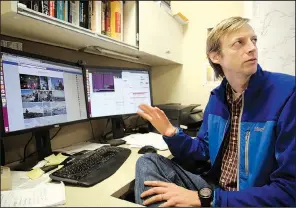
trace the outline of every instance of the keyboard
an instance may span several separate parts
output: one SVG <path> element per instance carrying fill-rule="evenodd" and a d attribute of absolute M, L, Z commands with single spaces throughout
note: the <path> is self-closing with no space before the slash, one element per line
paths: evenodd
<path fill-rule="evenodd" d="M 121 147 L 109 146 L 104 146 L 95 150 L 87 152 L 76 157 L 70 158 L 69 162 L 62 168 L 54 172 L 50 176 L 50 178 L 55 181 L 62 181 L 70 184 L 87 187 L 92 186 L 104 180 L 114 174 L 121 166 L 124 163 L 131 153 L 131 150 L 126 148 Z"/>

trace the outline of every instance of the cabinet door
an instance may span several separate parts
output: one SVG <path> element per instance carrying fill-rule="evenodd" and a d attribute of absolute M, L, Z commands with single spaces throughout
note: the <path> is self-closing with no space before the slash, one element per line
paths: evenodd
<path fill-rule="evenodd" d="M 169 14 L 158 4 L 152 1 L 139 1 L 139 50 L 146 53 L 160 57 L 165 59 L 170 60 L 176 63 L 182 63 L 182 47 L 183 31 L 183 27 Z"/>

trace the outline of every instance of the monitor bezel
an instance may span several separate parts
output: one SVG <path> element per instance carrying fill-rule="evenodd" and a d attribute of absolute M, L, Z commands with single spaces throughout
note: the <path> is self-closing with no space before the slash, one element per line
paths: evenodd
<path fill-rule="evenodd" d="M 62 123 L 58 123 L 44 126 L 36 127 L 25 129 L 8 132 L 5 132 L 5 130 L 3 118 L 2 99 L 0 99 L 0 129 L 0 135 L 4 137 L 17 135 L 32 132 L 40 131 L 45 130 L 49 130 L 53 128 L 57 128 L 73 124 L 85 122 L 89 121 L 87 105 L 87 102 L 86 105 L 86 111 L 87 115 L 85 119 L 83 119 L 72 121 Z M 28 58 L 39 59 L 43 61 L 47 61 L 52 62 L 59 64 L 63 64 L 76 67 L 81 69 L 82 75 L 84 78 L 84 73 L 82 67 L 77 63 L 75 63 L 63 60 L 41 55 L 28 52 L 20 51 L 8 48 L 2 47 L 0 47 L 1 63 L 2 65 L 2 53 L 9 53 L 9 54 L 22 56 Z M 86 87 L 85 79 L 83 78 L 83 84 L 84 92 Z M 85 97 L 87 97 L 87 94 L 85 94 Z"/>
<path fill-rule="evenodd" d="M 122 71 L 122 70 L 135 71 L 147 71 L 148 73 L 149 78 L 149 82 L 151 106 L 153 106 L 153 95 L 152 91 L 151 72 L 151 68 L 144 68 L 134 67 L 136 68 L 130 67 L 125 67 L 107 66 L 101 66 L 89 65 L 85 65 L 83 66 L 84 78 L 84 82 L 87 83 L 86 76 L 86 72 L 88 69 L 97 70 L 109 70 L 107 69 Z M 90 120 L 105 119 L 112 118 L 116 118 L 124 116 L 133 116 L 138 114 L 136 113 L 126 114 L 122 114 L 103 116 L 92 117 L 90 116 L 89 107 L 87 90 L 87 86 L 85 87 L 86 93 L 87 113 L 88 117 Z"/>

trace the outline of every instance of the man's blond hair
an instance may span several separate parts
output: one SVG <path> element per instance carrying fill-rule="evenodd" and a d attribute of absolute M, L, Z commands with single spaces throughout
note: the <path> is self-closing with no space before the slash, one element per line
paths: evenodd
<path fill-rule="evenodd" d="M 220 65 L 212 62 L 209 56 L 210 53 L 215 52 L 221 53 L 221 38 L 225 36 L 227 34 L 235 31 L 241 28 L 241 27 L 249 22 L 249 19 L 240 17 L 231 17 L 223 20 L 214 27 L 209 34 L 207 38 L 206 47 L 206 53 L 210 64 L 214 70 L 216 78 L 222 77 L 221 78 L 225 76 L 222 69 Z"/>

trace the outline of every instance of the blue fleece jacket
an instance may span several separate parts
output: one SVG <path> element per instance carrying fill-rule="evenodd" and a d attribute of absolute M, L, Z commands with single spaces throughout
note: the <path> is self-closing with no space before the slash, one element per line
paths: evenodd
<path fill-rule="evenodd" d="M 214 196 L 214 205 L 224 207 L 228 206 L 235 207 L 242 206 L 246 207 L 261 206 L 296 206 L 296 127 L 295 123 L 296 107 L 295 84 L 295 76 L 264 71 L 258 65 L 256 73 L 251 76 L 248 86 L 243 95 L 243 100 L 242 113 L 239 126 L 238 149 L 238 171 L 237 185 L 238 191 L 225 191 L 220 188 L 215 189 Z M 192 158 L 196 160 L 211 160 L 212 169 L 209 171 L 218 178 L 221 171 L 217 171 L 221 166 L 221 145 L 230 126 L 230 114 L 227 104 L 225 91 L 227 82 L 225 78 L 219 86 L 211 92 L 210 98 L 205 110 L 203 123 L 197 137 L 194 139 L 183 133 L 181 129 L 174 137 L 163 137 L 173 155 L 180 158 Z"/>

